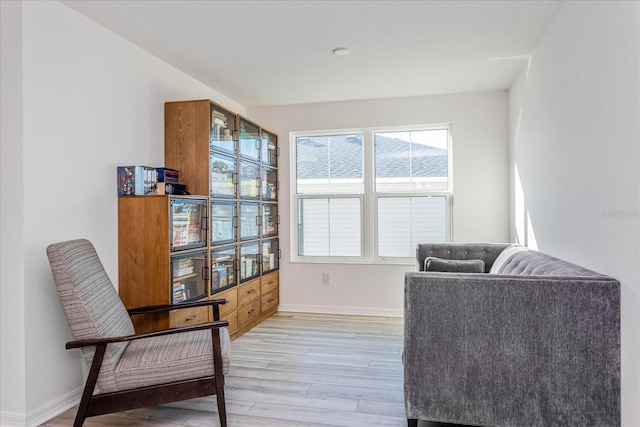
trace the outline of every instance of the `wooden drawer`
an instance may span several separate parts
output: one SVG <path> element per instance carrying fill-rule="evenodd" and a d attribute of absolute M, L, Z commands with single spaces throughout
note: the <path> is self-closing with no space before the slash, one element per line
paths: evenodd
<path fill-rule="evenodd" d="M 209 320 L 209 314 L 211 311 L 211 307 L 198 307 L 194 308 L 177 310 L 171 310 L 169 315 L 170 321 L 170 327 L 184 326 L 208 322 Z"/>
<path fill-rule="evenodd" d="M 224 314 L 237 309 L 238 303 L 238 291 L 237 286 L 228 290 L 218 293 L 212 295 L 209 299 L 226 299 L 227 303 L 223 305 L 219 306 L 220 314 L 222 318 Z"/>
<path fill-rule="evenodd" d="M 257 298 L 259 298 L 260 294 L 260 279 L 256 279 L 241 285 L 238 288 L 238 305 L 240 306 L 245 304 Z"/>
<path fill-rule="evenodd" d="M 279 287 L 279 272 L 277 271 L 272 273 L 271 273 L 261 277 L 261 294 L 265 294 Z"/>
<path fill-rule="evenodd" d="M 238 314 L 237 310 L 232 312 L 226 313 L 225 315 L 221 316 L 221 320 L 226 320 L 229 322 L 229 326 L 227 327 L 230 334 L 232 334 L 236 331 L 238 330 Z"/>
<path fill-rule="evenodd" d="M 259 319 L 261 312 L 261 299 L 257 299 L 247 305 L 243 305 L 238 308 L 238 320 L 240 327 L 254 320 Z"/>
<path fill-rule="evenodd" d="M 276 289 L 272 291 L 262 295 L 261 298 L 261 310 L 263 313 L 272 309 L 278 305 L 279 301 L 278 294 L 278 290 Z"/>

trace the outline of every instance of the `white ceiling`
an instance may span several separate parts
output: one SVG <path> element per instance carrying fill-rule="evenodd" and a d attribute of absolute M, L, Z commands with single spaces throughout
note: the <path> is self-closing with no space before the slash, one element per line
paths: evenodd
<path fill-rule="evenodd" d="M 287 1 L 240 1 L 65 0 L 65 4 L 127 39 L 152 54 L 247 107 L 398 97 L 508 89 L 563 2 L 538 0 L 464 1 L 313 1 L 309 0 Z M 332 48 L 347 46 L 353 51 L 349 56 L 334 56 Z"/>

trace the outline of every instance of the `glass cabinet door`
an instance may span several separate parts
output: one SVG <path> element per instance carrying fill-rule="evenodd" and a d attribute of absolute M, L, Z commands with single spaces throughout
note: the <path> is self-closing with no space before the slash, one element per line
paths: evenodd
<path fill-rule="evenodd" d="M 240 198 L 250 198 L 257 199 L 260 194 L 259 190 L 260 180 L 259 181 L 260 174 L 258 165 L 250 162 L 241 161 L 239 165 L 240 171 L 239 175 L 240 189 Z"/>
<path fill-rule="evenodd" d="M 239 135 L 239 148 L 240 156 L 249 159 L 257 161 L 259 160 L 261 142 L 260 137 L 260 128 L 256 125 L 243 118 L 240 118 L 239 128 L 240 126 Z"/>
<path fill-rule="evenodd" d="M 262 274 L 265 274 L 271 271 L 275 270 L 279 268 L 279 257 L 280 259 L 279 240 L 277 239 L 271 239 L 262 241 Z"/>
<path fill-rule="evenodd" d="M 206 212 L 206 200 L 202 199 L 192 199 L 170 198 L 170 227 L 171 235 L 170 250 L 172 251 L 202 247 L 206 246 L 206 226 L 205 222 Z"/>
<path fill-rule="evenodd" d="M 171 303 L 176 304 L 189 301 L 197 300 L 206 296 L 205 276 L 206 251 L 199 251 L 187 254 L 171 256 L 171 268 L 172 290 Z"/>
<path fill-rule="evenodd" d="M 235 161 L 233 158 L 218 154 L 212 153 L 210 156 L 210 195 L 213 197 L 224 197 L 235 198 Z"/>
<path fill-rule="evenodd" d="M 261 221 L 261 217 L 258 203 L 240 202 L 240 218 L 239 222 L 240 232 L 240 240 L 258 239 L 259 235 L 259 226 Z"/>
<path fill-rule="evenodd" d="M 273 203 L 262 203 L 262 237 L 270 237 L 278 235 L 278 227 L 280 220 L 278 213 L 278 205 Z"/>
<path fill-rule="evenodd" d="M 240 280 L 241 282 L 258 276 L 259 272 L 259 242 L 243 244 L 240 247 Z"/>
<path fill-rule="evenodd" d="M 277 189 L 278 185 L 277 178 L 277 172 L 275 169 L 263 167 L 261 171 L 262 199 L 265 200 L 277 200 Z"/>
<path fill-rule="evenodd" d="M 229 201 L 211 200 L 210 213 L 210 222 L 211 220 L 210 232 L 211 244 L 216 245 L 233 242 L 236 240 L 236 230 L 237 226 L 236 207 L 235 201 Z"/>
<path fill-rule="evenodd" d="M 225 247 L 220 247 L 211 250 L 211 279 L 210 292 L 213 294 L 223 289 L 231 287 L 236 284 L 236 246 L 229 246 Z"/>
<path fill-rule="evenodd" d="M 261 147 L 261 161 L 263 165 L 277 166 L 277 137 L 273 134 L 263 129 L 261 134 L 262 138 Z"/>
<path fill-rule="evenodd" d="M 210 121 L 211 125 L 210 136 L 210 149 L 222 151 L 232 154 L 236 154 L 236 146 L 234 138 L 235 128 L 235 114 L 221 108 L 215 104 L 211 104 L 210 109 L 211 116 Z"/>

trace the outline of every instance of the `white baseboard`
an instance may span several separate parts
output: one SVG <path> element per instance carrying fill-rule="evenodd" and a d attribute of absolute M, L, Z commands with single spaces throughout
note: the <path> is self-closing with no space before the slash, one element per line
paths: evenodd
<path fill-rule="evenodd" d="M 3 410 L 0 414 L 0 427 L 25 427 L 25 418 L 24 414 L 7 412 Z"/>
<path fill-rule="evenodd" d="M 36 427 L 68 410 L 79 403 L 82 395 L 83 387 L 80 387 L 66 394 L 51 401 L 28 413 L 26 419 L 26 423 L 21 424 L 22 426 L 31 427 Z"/>
<path fill-rule="evenodd" d="M 403 309 L 393 309 L 373 308 L 363 307 L 341 306 L 306 305 L 296 304 L 286 304 L 280 303 L 277 311 L 286 312 L 315 313 L 324 314 L 356 315 L 363 316 L 390 317 L 403 317 L 404 315 Z"/>

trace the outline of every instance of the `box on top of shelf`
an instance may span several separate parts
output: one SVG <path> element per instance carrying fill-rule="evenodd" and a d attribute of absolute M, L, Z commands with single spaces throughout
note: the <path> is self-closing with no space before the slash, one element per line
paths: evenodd
<path fill-rule="evenodd" d="M 157 172 L 155 168 L 146 166 L 118 166 L 117 171 L 117 190 L 119 196 L 138 195 L 149 195 L 156 194 Z"/>

